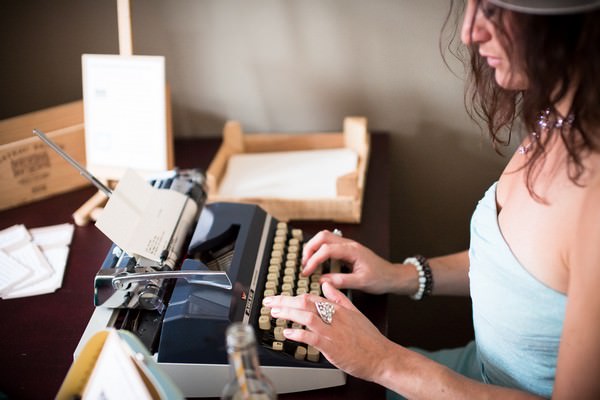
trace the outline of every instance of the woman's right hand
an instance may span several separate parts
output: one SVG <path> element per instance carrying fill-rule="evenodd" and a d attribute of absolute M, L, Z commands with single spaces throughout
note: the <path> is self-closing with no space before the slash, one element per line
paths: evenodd
<path fill-rule="evenodd" d="M 329 282 L 336 288 L 358 289 L 373 294 L 381 294 L 391 292 L 404 292 L 398 288 L 409 285 L 406 281 L 415 279 L 415 285 L 414 290 L 416 290 L 416 272 L 414 277 L 409 273 L 414 272 L 414 268 L 406 269 L 393 264 L 377 255 L 369 249 L 355 241 L 341 237 L 329 231 L 325 230 L 320 232 L 312 238 L 304 245 L 302 262 L 303 266 L 302 274 L 306 276 L 312 274 L 320 264 L 330 259 L 340 260 L 350 269 L 350 273 L 332 273 L 324 274 L 321 278 L 321 282 Z"/>

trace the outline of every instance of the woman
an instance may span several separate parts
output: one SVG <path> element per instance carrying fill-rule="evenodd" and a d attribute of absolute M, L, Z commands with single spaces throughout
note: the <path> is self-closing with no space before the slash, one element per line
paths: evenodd
<path fill-rule="evenodd" d="M 352 273 L 323 275 L 322 282 L 323 296 L 271 297 L 264 300 L 274 317 L 296 321 L 309 329 L 286 329 L 285 337 L 317 347 L 332 364 L 355 376 L 378 383 L 407 398 L 479 398 L 483 397 L 522 398 L 545 397 L 600 398 L 600 180 L 600 28 L 600 0 L 468 0 L 460 39 L 471 50 L 471 114 L 484 118 L 494 143 L 502 143 L 501 132 L 512 132 L 521 122 L 530 133 L 526 136 L 501 175 L 478 204 L 471 221 L 471 243 L 469 251 L 428 260 L 421 257 L 407 259 L 403 264 L 391 264 L 357 243 L 325 231 L 316 235 L 304 246 L 304 274 L 311 274 L 320 263 L 330 258 L 344 260 L 352 269 Z M 389 341 L 335 288 L 353 288 L 375 293 L 407 294 L 419 299 L 426 295 L 471 295 L 476 341 L 461 349 L 429 354 L 416 352 Z"/>

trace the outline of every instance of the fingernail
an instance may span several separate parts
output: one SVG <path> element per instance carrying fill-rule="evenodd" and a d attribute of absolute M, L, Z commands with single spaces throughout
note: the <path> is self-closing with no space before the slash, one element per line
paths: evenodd
<path fill-rule="evenodd" d="M 280 313 L 280 308 L 272 308 L 271 310 L 271 314 L 274 315 L 276 315 Z"/>
<path fill-rule="evenodd" d="M 293 335 L 293 330 L 288 328 L 287 328 L 283 330 L 283 335 L 287 337 Z"/>
<path fill-rule="evenodd" d="M 263 305 L 267 306 L 271 304 L 272 302 L 272 298 L 270 297 L 265 297 L 263 300 Z"/>

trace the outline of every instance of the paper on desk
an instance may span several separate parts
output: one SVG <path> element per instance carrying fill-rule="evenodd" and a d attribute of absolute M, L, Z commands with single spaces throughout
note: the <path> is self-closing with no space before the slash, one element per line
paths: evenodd
<path fill-rule="evenodd" d="M 0 250 L 0 297 L 3 297 L 4 293 L 31 275 L 32 273 L 31 269 L 23 265 L 7 254 L 4 251 Z"/>
<path fill-rule="evenodd" d="M 336 182 L 339 177 L 356 170 L 358 161 L 358 154 L 350 148 L 336 149 L 258 153 L 237 154 L 230 157 L 228 163 L 226 172 L 219 188 L 219 195 L 223 196 L 241 198 L 249 197 L 306 199 L 333 198 L 337 197 Z"/>
<path fill-rule="evenodd" d="M 24 225 L 15 225 L 0 231 L 0 248 L 15 260 L 31 269 L 32 274 L 12 287 L 11 291 L 15 291 L 34 284 L 43 280 L 52 275 L 54 271 L 38 247 L 31 242 L 31 237 Z"/>
<path fill-rule="evenodd" d="M 162 190 L 154 188 L 138 174 L 131 170 L 127 170 L 114 191 L 96 223 L 97 227 L 118 246 L 131 255 L 144 257 L 159 262 L 163 251 L 167 249 L 170 243 L 172 234 L 177 226 L 182 211 L 188 199 L 184 194 L 171 190 Z"/>
<path fill-rule="evenodd" d="M 31 272 L 29 278 L 20 278 L 18 283 L 1 292 L 1 297 L 6 299 L 23 297 L 51 293 L 61 288 L 67 261 L 71 241 L 74 230 L 74 226 L 68 223 L 28 230 L 24 225 L 15 225 L 0 232 L 0 241 L 9 252 L 11 260 L 26 268 Z M 37 279 L 31 279 L 34 275 Z"/>
<path fill-rule="evenodd" d="M 66 267 L 69 252 L 69 248 L 74 230 L 74 224 L 65 223 L 57 225 L 30 229 L 29 232 L 32 238 L 32 244 L 38 247 L 49 265 L 51 266 L 53 273 L 45 279 L 35 283 L 26 285 L 18 289 L 14 289 L 2 297 L 6 299 L 15 298 L 51 293 L 55 291 L 61 287 Z"/>
<path fill-rule="evenodd" d="M 71 243 L 75 225 L 68 223 L 56 225 L 29 229 L 29 233 L 32 235 L 33 242 L 42 248 L 42 250 L 53 248 L 59 246 L 67 246 Z"/>

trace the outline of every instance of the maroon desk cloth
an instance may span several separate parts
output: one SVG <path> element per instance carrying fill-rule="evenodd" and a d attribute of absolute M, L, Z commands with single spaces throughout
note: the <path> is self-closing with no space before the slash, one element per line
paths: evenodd
<path fill-rule="evenodd" d="M 73 353 L 93 311 L 93 279 L 111 243 L 94 225 L 76 227 L 62 287 L 56 293 L 26 298 L 0 301 L 0 393 L 11 399 L 49 399 L 55 396 L 73 360 Z M 294 221 L 291 225 L 303 229 L 308 237 L 321 229 L 341 228 L 345 236 L 365 243 L 382 256 L 389 257 L 389 229 L 390 213 L 389 136 L 385 134 L 373 134 L 371 160 L 368 168 L 367 183 L 363 207 L 363 222 L 359 224 L 339 224 L 323 221 Z M 0 212 L 0 230 L 15 224 L 24 224 L 29 228 L 72 222 L 71 214 L 96 192 L 90 187 L 84 189 Z M 175 146 L 176 165 L 181 168 L 201 167 L 206 169 L 221 142 L 221 138 L 177 140 Z M 281 395 L 283 399 L 309 398 L 340 399 L 384 398 L 384 390 L 376 385 L 349 377 L 346 386 L 309 392 Z M 387 300 L 385 296 L 371 296 L 355 293 L 354 302 L 382 331 L 386 331 L 386 311 Z"/>

